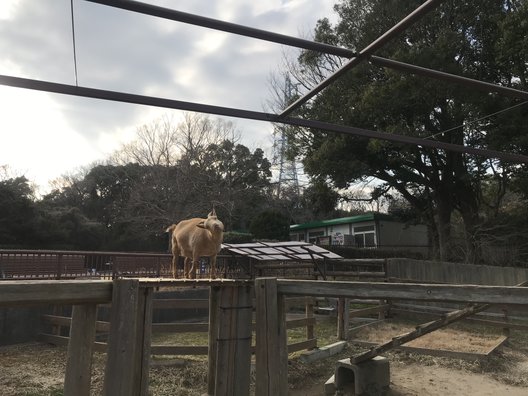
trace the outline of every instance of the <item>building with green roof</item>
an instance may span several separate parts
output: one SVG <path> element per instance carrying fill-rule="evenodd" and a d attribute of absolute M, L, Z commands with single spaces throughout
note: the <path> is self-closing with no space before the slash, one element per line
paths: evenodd
<path fill-rule="evenodd" d="M 297 241 L 305 241 L 322 245 L 345 245 L 369 248 L 383 247 L 413 249 L 423 250 L 428 248 L 428 240 L 427 229 L 425 225 L 411 225 L 395 220 L 392 216 L 381 213 L 370 213 L 355 216 L 316 221 L 290 226 L 290 240 Z"/>

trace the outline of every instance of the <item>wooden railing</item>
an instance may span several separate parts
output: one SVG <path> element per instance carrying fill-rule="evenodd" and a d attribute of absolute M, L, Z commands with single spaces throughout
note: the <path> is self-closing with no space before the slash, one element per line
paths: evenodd
<path fill-rule="evenodd" d="M 286 320 L 286 329 L 293 329 L 302 327 L 306 329 L 306 339 L 288 344 L 288 353 L 309 349 L 317 347 L 317 340 L 315 336 L 316 319 L 314 315 L 314 299 L 310 297 L 297 297 L 285 299 L 286 310 L 295 307 L 302 307 L 305 311 L 305 317 Z M 65 332 L 69 334 L 69 330 L 72 320 L 70 316 L 54 315 L 42 315 L 43 321 L 54 329 L 53 333 L 40 333 L 38 339 L 56 345 L 68 345 L 69 337 L 60 335 Z M 152 323 L 151 334 L 209 333 L 209 322 L 186 323 Z M 192 310 L 201 309 L 208 314 L 209 304 L 209 299 L 161 299 L 153 298 L 152 305 L 153 310 L 175 309 Z M 152 355 L 208 355 L 208 345 L 167 345 L 153 344 L 150 349 Z M 110 323 L 106 321 L 96 321 L 95 327 L 96 333 L 108 334 L 110 330 Z M 107 342 L 96 342 L 93 349 L 99 352 L 107 352 Z M 253 321 L 251 333 L 255 333 L 256 325 Z M 252 354 L 255 350 L 255 346 L 252 346 Z M 253 308 L 255 304 L 253 300 Z"/>

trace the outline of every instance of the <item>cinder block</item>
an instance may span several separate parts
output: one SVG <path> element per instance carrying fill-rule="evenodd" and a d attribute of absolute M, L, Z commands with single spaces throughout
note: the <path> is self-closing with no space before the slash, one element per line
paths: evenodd
<path fill-rule="evenodd" d="M 345 359 L 338 361 L 335 372 L 335 386 L 339 392 L 347 389 L 354 389 L 354 395 L 376 396 L 385 394 L 390 384 L 390 372 L 388 359 L 384 357 L 378 356 L 370 360 L 357 364 L 352 364 L 349 359 Z"/>
<path fill-rule="evenodd" d="M 334 396 L 337 389 L 336 390 L 335 381 L 335 375 L 332 375 L 326 382 L 324 385 L 324 395 L 327 396 Z"/>

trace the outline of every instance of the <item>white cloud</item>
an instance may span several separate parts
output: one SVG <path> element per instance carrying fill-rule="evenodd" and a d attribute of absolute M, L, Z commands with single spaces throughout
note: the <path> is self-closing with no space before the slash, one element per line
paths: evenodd
<path fill-rule="evenodd" d="M 82 1 L 74 1 L 79 85 L 207 104 L 261 111 L 268 95 L 268 79 L 270 72 L 278 70 L 284 48 L 280 45 L 153 17 Z M 174 115 L 176 120 L 182 116 L 180 111 L 44 93 L 0 86 L 0 104 L 3 114 L 0 118 L 0 165 L 6 163 L 42 184 L 74 168 L 103 158 L 132 137 L 136 128 L 164 114 Z M 73 57 L 69 0 L 0 0 L 0 73 L 10 75 L 73 84 Z M 267 2 L 249 2 L 241 0 L 191 0 L 175 2 L 171 0 L 149 0 L 154 4 L 225 21 L 296 36 L 301 32 L 313 31 L 316 20 L 331 13 L 332 2 L 325 0 L 271 0 Z M 242 133 L 242 143 L 252 148 L 269 146 L 272 125 L 262 122 L 233 119 Z"/>

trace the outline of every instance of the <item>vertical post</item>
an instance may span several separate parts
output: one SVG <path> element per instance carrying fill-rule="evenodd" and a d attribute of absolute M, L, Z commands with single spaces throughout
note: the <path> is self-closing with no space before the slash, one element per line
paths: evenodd
<path fill-rule="evenodd" d="M 150 348 L 151 303 L 151 291 L 143 288 L 141 294 L 138 279 L 118 279 L 113 282 L 113 292 L 106 366 L 103 391 L 104 396 L 126 396 L 145 395 L 148 379 L 148 363 Z"/>
<path fill-rule="evenodd" d="M 215 396 L 245 396 L 249 394 L 250 386 L 251 345 L 252 333 L 252 311 L 251 288 L 247 286 L 226 286 L 221 288 L 220 293 L 218 333 L 215 381 Z"/>
<path fill-rule="evenodd" d="M 73 306 L 70 333 L 70 337 L 68 345 L 67 360 L 64 387 L 64 396 L 89 396 L 90 392 L 92 355 L 95 338 L 96 328 L 96 313 L 97 307 L 94 303 L 87 305 L 77 305 Z"/>
<path fill-rule="evenodd" d="M 285 314 L 284 297 L 277 294 L 277 280 L 273 278 L 261 278 L 255 280 L 256 310 L 256 396 L 286 396 L 288 392 L 287 372 L 288 366 L 286 325 L 285 327 Z"/>
<path fill-rule="evenodd" d="M 338 314 L 337 318 L 338 322 L 337 327 L 337 338 L 340 340 L 348 340 L 349 318 L 349 299 L 340 297 L 338 300 Z"/>
<path fill-rule="evenodd" d="M 306 302 L 305 307 L 305 315 L 307 319 L 315 317 L 314 316 L 314 306 L 313 302 L 310 297 L 310 300 Z M 306 328 L 306 337 L 309 341 L 309 339 L 313 339 L 315 338 L 314 329 L 314 325 L 310 324 L 308 324 Z"/>
<path fill-rule="evenodd" d="M 134 376 L 135 383 L 134 388 L 135 394 L 147 396 L 148 391 L 151 343 L 152 323 L 152 305 L 153 289 L 149 287 L 140 287 L 139 291 L 138 308 L 137 312 L 136 349 L 135 371 Z"/>
<path fill-rule="evenodd" d="M 508 308 L 506 307 L 502 308 L 502 309 L 504 316 L 504 322 L 509 322 Z M 509 327 L 504 327 L 502 330 L 502 332 L 503 336 L 508 337 L 509 337 L 511 332 Z"/>
<path fill-rule="evenodd" d="M 218 323 L 218 313 L 220 289 L 217 285 L 210 288 L 209 295 L 209 311 L 208 354 L 208 385 L 207 396 L 213 396 L 215 391 L 215 374 L 217 354 Z"/>

